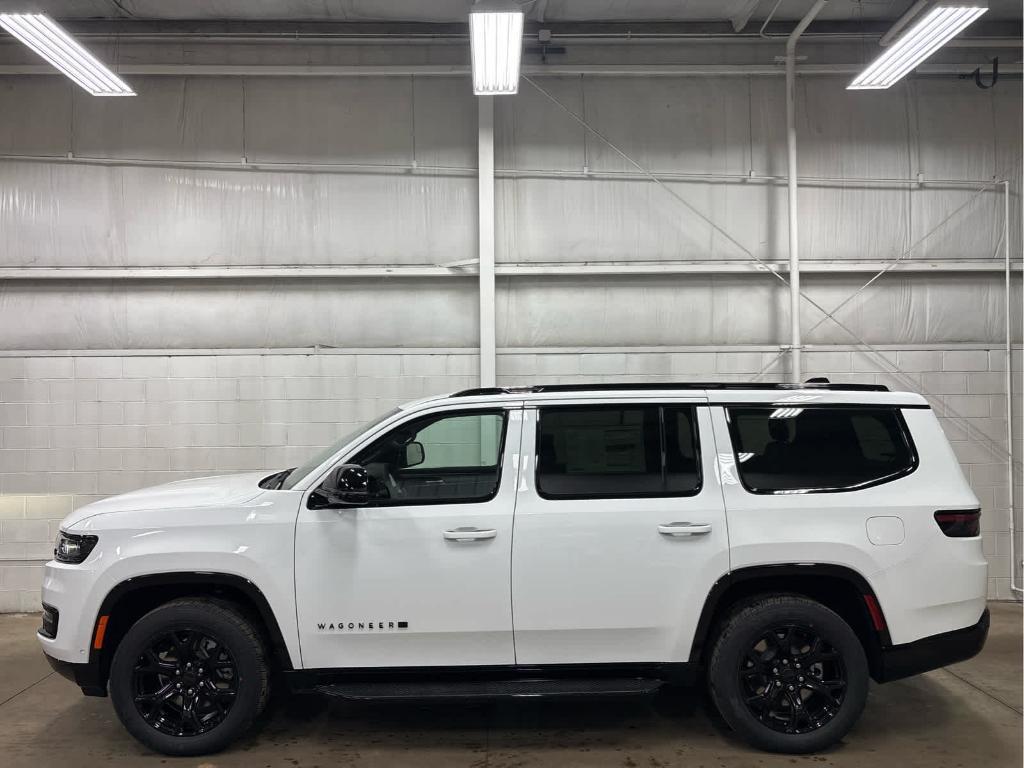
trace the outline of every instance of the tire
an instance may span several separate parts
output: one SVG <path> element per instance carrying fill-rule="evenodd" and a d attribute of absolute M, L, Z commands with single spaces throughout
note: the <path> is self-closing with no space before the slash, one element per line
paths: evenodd
<path fill-rule="evenodd" d="M 218 752 L 247 731 L 267 703 L 269 670 L 265 648 L 257 630 L 232 604 L 209 599 L 185 598 L 165 603 L 141 617 L 128 631 L 115 651 L 110 671 L 109 692 L 118 718 L 135 738 L 150 749 L 170 756 L 192 756 Z"/>
<path fill-rule="evenodd" d="M 708 668 L 708 680 L 711 697 L 727 724 L 748 743 L 764 751 L 800 754 L 821 751 L 842 739 L 858 719 L 866 703 L 869 671 L 863 647 L 850 626 L 837 614 L 816 601 L 796 596 L 763 596 L 736 608 L 725 620 L 713 647 Z"/>

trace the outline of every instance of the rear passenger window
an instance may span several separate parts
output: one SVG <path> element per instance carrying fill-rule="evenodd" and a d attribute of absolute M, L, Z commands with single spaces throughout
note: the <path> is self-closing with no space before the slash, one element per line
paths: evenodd
<path fill-rule="evenodd" d="M 538 492 L 543 498 L 618 498 L 692 495 L 700 490 L 699 453 L 697 449 L 694 407 L 689 406 L 623 405 L 611 406 L 542 408 L 539 413 L 536 479 Z"/>
<path fill-rule="evenodd" d="M 851 490 L 888 481 L 909 473 L 916 467 L 916 458 L 902 417 L 896 408 L 824 407 L 770 407 L 733 407 L 727 409 L 730 430 L 741 480 L 749 490 L 762 493 L 795 493 Z"/>

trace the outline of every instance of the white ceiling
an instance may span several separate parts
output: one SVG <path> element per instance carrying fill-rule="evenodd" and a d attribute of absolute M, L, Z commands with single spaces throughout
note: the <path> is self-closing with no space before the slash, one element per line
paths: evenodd
<path fill-rule="evenodd" d="M 466 0 L 284 0 L 0 0 L 0 10 L 41 10 L 63 19 L 126 18 L 178 20 L 392 21 L 421 22 L 462 22 L 472 1 Z M 776 0 L 536 0 L 523 3 L 531 19 L 553 21 L 723 21 L 749 14 L 754 21 L 765 19 Z M 912 0 L 831 0 L 818 17 L 823 20 L 884 20 L 897 18 L 912 4 Z M 1020 0 L 991 0 L 988 18 L 993 19 L 1019 19 L 1022 14 Z M 781 0 L 774 19 L 786 21 L 800 18 L 812 4 L 810 0 Z"/>

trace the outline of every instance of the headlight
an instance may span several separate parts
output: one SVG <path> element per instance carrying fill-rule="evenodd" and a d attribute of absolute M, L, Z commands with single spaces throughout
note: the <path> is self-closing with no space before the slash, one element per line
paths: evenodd
<path fill-rule="evenodd" d="M 58 561 L 63 563 L 78 564 L 83 562 L 91 552 L 98 541 L 98 537 L 94 535 L 83 535 L 67 533 L 62 530 L 58 535 L 54 552 L 54 558 Z"/>

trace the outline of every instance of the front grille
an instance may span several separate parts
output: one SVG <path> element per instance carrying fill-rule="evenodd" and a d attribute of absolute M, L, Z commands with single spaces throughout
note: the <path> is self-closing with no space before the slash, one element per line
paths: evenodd
<path fill-rule="evenodd" d="M 59 619 L 59 613 L 57 609 L 44 603 L 42 606 L 42 624 L 38 633 L 49 639 L 55 639 L 57 635 Z"/>

